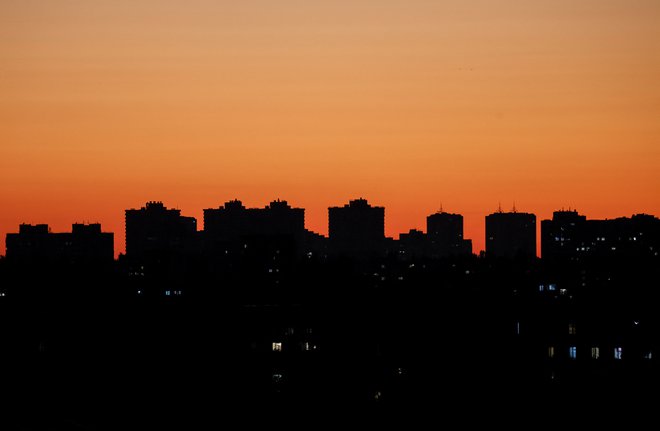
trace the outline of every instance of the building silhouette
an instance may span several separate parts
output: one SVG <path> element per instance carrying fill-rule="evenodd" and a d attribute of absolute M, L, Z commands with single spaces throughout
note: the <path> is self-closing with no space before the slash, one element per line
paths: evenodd
<path fill-rule="evenodd" d="M 430 244 L 430 252 L 433 257 L 441 257 L 467 255 L 472 254 L 472 241 L 463 239 L 463 216 L 459 214 L 452 214 L 443 211 L 427 216 L 427 233 Z"/>
<path fill-rule="evenodd" d="M 660 248 L 660 219 L 650 215 L 640 214 L 634 215 L 630 218 L 623 217 L 609 220 L 589 220 L 583 215 L 579 215 L 577 211 L 562 211 L 554 211 L 552 220 L 542 220 L 541 225 L 541 243 L 542 259 L 550 261 L 577 261 L 589 258 L 636 258 L 657 256 Z"/>
<path fill-rule="evenodd" d="M 536 254 L 536 216 L 530 213 L 504 212 L 500 211 L 486 216 L 485 222 L 486 236 L 486 254 L 493 257 L 514 258 L 518 257 L 525 258 L 533 258 Z"/>
<path fill-rule="evenodd" d="M 150 201 L 140 209 L 129 209 L 125 211 L 126 245 L 126 256 L 133 260 L 157 259 L 174 254 L 185 254 L 193 252 L 196 246 L 197 223 L 195 218 L 182 216 L 179 209 L 168 209 L 160 202 Z"/>
<path fill-rule="evenodd" d="M 214 241 L 236 241 L 244 237 L 265 236 L 291 236 L 300 242 L 303 238 L 305 229 L 304 225 L 305 219 L 303 208 L 292 208 L 286 201 L 276 200 L 264 208 L 245 208 L 240 200 L 227 201 L 222 207 L 204 210 L 204 232 L 206 236 Z"/>
<path fill-rule="evenodd" d="M 342 254 L 356 256 L 367 256 L 382 253 L 384 248 L 385 238 L 384 231 L 385 211 L 384 207 L 371 206 L 366 199 L 361 198 L 351 201 L 342 207 L 332 207 L 328 208 L 329 222 L 329 237 L 331 253 Z"/>
<path fill-rule="evenodd" d="M 8 233 L 6 239 L 7 259 L 14 261 L 31 262 L 43 262 L 63 264 L 82 264 L 111 263 L 114 258 L 114 233 L 102 232 L 100 224 L 77 224 L 72 224 L 72 232 L 58 233 L 52 233 L 47 224 L 32 225 L 28 224 L 20 224 L 18 233 Z"/>
<path fill-rule="evenodd" d="M 399 235 L 398 246 L 398 258 L 404 260 L 414 260 L 431 256 L 429 244 L 430 246 L 428 235 L 421 231 L 416 229 L 412 229 L 407 233 L 402 233 Z"/>
<path fill-rule="evenodd" d="M 304 209 L 291 207 L 287 201 L 275 200 L 263 208 L 246 208 L 240 200 L 231 200 L 218 208 L 204 209 L 204 254 L 216 260 L 220 257 L 223 261 L 239 259 L 243 262 L 250 260 L 254 263 L 261 262 L 253 271 L 262 268 L 273 271 L 280 270 L 280 266 L 274 267 L 273 261 L 281 265 L 283 261 L 290 262 L 303 253 L 306 234 L 304 226 Z"/>

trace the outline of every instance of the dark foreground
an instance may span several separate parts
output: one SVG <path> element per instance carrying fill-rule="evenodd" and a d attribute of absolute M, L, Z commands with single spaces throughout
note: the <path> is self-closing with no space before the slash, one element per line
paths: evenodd
<path fill-rule="evenodd" d="M 9 275 L 0 295 L 0 429 L 38 430 L 45 429 L 220 429 L 231 424 L 313 428 L 336 420 L 346 426 L 366 419 L 371 428 L 395 420 L 421 420 L 434 426 L 452 423 L 462 428 L 481 423 L 512 424 L 534 429 L 550 424 L 572 426 L 579 422 L 593 425 L 618 420 L 627 425 L 653 417 L 658 401 L 659 319 L 654 283 L 629 277 L 624 282 L 581 292 L 538 289 L 545 276 L 543 268 L 488 263 L 472 259 L 418 270 L 406 263 L 390 268 L 379 265 L 377 278 L 372 268 L 317 267 L 277 282 L 243 274 L 232 279 L 207 281 L 193 278 L 137 280 L 122 276 L 97 277 L 96 273 Z"/>

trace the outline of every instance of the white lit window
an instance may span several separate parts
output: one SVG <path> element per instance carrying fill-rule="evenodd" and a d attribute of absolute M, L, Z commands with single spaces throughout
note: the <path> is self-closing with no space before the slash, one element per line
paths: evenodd
<path fill-rule="evenodd" d="M 644 354 L 644 359 L 650 360 L 651 358 L 652 360 L 652 352 L 650 351 Z"/>
<path fill-rule="evenodd" d="M 575 346 L 571 346 L 570 348 L 569 346 L 569 357 L 572 359 L 576 359 L 576 348 Z"/>
<path fill-rule="evenodd" d="M 548 286 L 548 290 L 551 291 L 555 291 L 556 289 L 556 284 L 549 284 Z"/>
<path fill-rule="evenodd" d="M 569 335 L 576 335 L 576 324 L 574 323 L 569 323 L 568 327 L 568 331 Z"/>
<path fill-rule="evenodd" d="M 280 342 L 273 342 L 272 345 L 272 351 L 275 352 L 281 352 L 282 350 L 282 343 Z"/>
<path fill-rule="evenodd" d="M 614 349 L 614 359 L 619 360 L 623 359 L 622 358 L 622 347 L 617 347 L 615 348 Z"/>
<path fill-rule="evenodd" d="M 599 347 L 592 347 L 591 350 L 591 358 L 594 359 L 599 359 L 600 353 Z"/>
<path fill-rule="evenodd" d="M 548 357 L 550 358 L 554 358 L 555 354 L 555 350 L 553 346 L 549 346 L 548 349 Z"/>
<path fill-rule="evenodd" d="M 520 323 L 518 320 L 516 323 L 515 332 L 516 330 L 516 335 L 520 335 Z"/>
<path fill-rule="evenodd" d="M 543 284 L 540 284 L 539 287 L 539 291 L 542 292 L 544 291 L 545 287 Z"/>

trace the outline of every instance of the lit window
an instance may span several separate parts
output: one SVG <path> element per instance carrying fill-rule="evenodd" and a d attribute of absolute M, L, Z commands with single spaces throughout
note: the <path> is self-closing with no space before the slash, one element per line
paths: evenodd
<path fill-rule="evenodd" d="M 571 346 L 570 348 L 569 346 L 569 357 L 572 359 L 576 359 L 576 348 L 575 346 Z"/>
<path fill-rule="evenodd" d="M 644 354 L 644 359 L 650 360 L 651 358 L 652 360 L 652 352 L 650 351 Z"/>
<path fill-rule="evenodd" d="M 544 291 L 545 287 L 543 284 L 540 284 L 539 287 L 539 291 L 542 292 Z"/>
<path fill-rule="evenodd" d="M 591 350 L 591 358 L 594 359 L 599 359 L 600 355 L 600 351 L 599 347 L 592 347 Z"/>
<path fill-rule="evenodd" d="M 553 346 L 549 346 L 551 347 L 548 347 L 548 357 L 550 358 L 554 358 L 555 354 L 555 350 Z"/>
<path fill-rule="evenodd" d="M 622 347 L 617 347 L 615 348 L 614 349 L 614 359 L 619 360 L 623 359 L 622 358 Z"/>
<path fill-rule="evenodd" d="M 556 284 L 549 284 L 548 286 L 548 290 L 551 291 L 555 291 L 556 289 Z"/>
<path fill-rule="evenodd" d="M 280 342 L 273 342 L 272 345 L 272 351 L 275 352 L 281 352 L 282 350 L 282 343 Z"/>
<path fill-rule="evenodd" d="M 283 375 L 279 373 L 273 373 L 272 378 L 273 383 L 277 384 L 282 382 L 283 380 Z"/>
<path fill-rule="evenodd" d="M 569 323 L 568 327 L 568 331 L 569 335 L 576 335 L 576 324 L 574 323 Z"/>
<path fill-rule="evenodd" d="M 516 335 L 520 335 L 520 322 L 518 321 L 516 321 Z"/>

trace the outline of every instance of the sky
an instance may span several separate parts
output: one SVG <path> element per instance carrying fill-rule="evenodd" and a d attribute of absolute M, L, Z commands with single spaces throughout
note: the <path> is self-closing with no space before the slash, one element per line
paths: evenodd
<path fill-rule="evenodd" d="M 660 2 L 654 0 L 245 0 L 0 0 L 0 236 L 17 231 L 19 223 L 48 223 L 54 231 L 69 231 L 73 222 L 99 222 L 115 235 L 115 253 L 124 252 L 124 209 L 142 207 L 147 200 L 159 200 L 202 222 L 202 211 L 238 197 L 249 207 L 262 207 L 278 197 L 306 210 L 306 228 L 327 235 L 327 208 L 361 197 L 386 208 L 386 235 L 396 237 L 412 228 L 425 230 L 426 216 L 440 209 L 465 215 L 465 237 L 473 240 L 475 252 L 484 248 L 484 216 L 501 208 L 536 213 L 538 220 L 550 218 L 554 210 L 571 207 L 591 218 L 611 218 L 641 213 L 660 215 Z"/>

